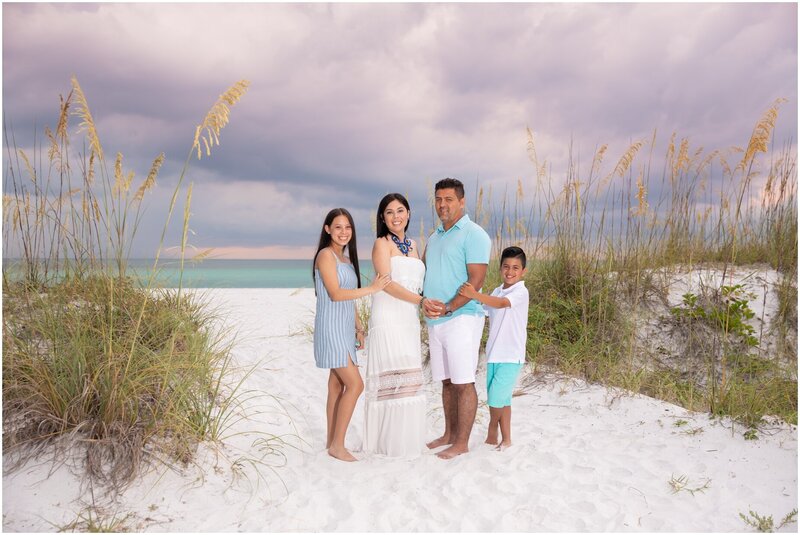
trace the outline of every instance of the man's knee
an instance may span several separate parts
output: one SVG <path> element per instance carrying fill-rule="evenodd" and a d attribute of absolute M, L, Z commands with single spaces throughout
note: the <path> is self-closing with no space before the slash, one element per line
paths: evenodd
<path fill-rule="evenodd" d="M 469 383 L 458 384 L 452 383 L 450 386 L 458 392 L 463 392 L 467 391 L 474 390 L 474 381 Z"/>

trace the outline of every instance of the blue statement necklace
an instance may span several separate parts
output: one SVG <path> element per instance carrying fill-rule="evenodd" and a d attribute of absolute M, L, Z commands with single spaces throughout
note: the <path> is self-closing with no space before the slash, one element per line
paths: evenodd
<path fill-rule="evenodd" d="M 411 243 L 410 239 L 406 236 L 402 242 L 393 234 L 391 236 L 393 241 L 404 256 L 408 256 L 409 253 L 412 249 Z"/>

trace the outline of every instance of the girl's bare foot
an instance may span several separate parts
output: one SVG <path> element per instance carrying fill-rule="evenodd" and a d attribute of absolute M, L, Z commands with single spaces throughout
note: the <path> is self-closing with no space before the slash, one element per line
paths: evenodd
<path fill-rule="evenodd" d="M 328 454 L 333 457 L 340 460 L 349 462 L 353 462 L 359 460 L 351 454 L 346 448 L 334 448 L 332 447 L 328 449 Z"/>
<path fill-rule="evenodd" d="M 496 449 L 499 451 L 503 451 L 510 447 L 512 444 L 510 440 L 506 441 L 504 440 L 498 445 Z"/>
<path fill-rule="evenodd" d="M 489 434 L 485 440 L 485 444 L 496 445 L 494 446 L 498 445 L 498 438 L 495 434 L 494 436 L 490 434 Z"/>
<path fill-rule="evenodd" d="M 448 445 L 450 444 L 449 438 L 443 436 L 431 442 L 427 443 L 427 447 L 430 449 L 434 449 L 441 446 Z"/>

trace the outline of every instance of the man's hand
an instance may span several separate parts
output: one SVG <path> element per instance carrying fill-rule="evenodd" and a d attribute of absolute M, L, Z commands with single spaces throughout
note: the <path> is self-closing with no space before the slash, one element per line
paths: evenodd
<path fill-rule="evenodd" d="M 430 319 L 435 319 L 440 317 L 444 313 L 446 309 L 445 304 L 440 301 L 428 298 L 423 299 L 423 311 L 424 315 Z"/>

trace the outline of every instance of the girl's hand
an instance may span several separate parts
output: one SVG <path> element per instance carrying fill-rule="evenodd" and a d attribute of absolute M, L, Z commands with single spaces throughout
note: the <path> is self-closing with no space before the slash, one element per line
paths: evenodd
<path fill-rule="evenodd" d="M 374 293 L 383 290 L 391 281 L 390 275 L 386 274 L 382 276 L 380 274 L 376 274 L 375 278 L 370 286 Z"/>
<path fill-rule="evenodd" d="M 472 285 L 468 281 L 459 288 L 459 295 L 470 298 L 470 299 L 474 299 L 477 293 Z"/>

